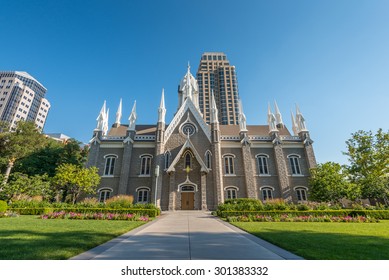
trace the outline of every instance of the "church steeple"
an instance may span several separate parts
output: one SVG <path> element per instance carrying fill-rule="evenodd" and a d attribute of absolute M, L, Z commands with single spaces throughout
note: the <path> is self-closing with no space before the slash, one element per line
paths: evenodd
<path fill-rule="evenodd" d="M 164 89 L 162 89 L 161 99 L 159 108 L 158 109 L 158 122 L 161 123 L 165 123 L 165 118 L 166 112 L 164 96 Z"/>
<path fill-rule="evenodd" d="M 179 99 L 178 108 L 180 108 L 184 102 L 188 99 L 190 99 L 198 111 L 199 110 L 198 90 L 198 86 L 197 81 L 194 77 L 190 72 L 190 66 L 188 62 L 187 72 L 181 81 L 178 90 Z"/>
<path fill-rule="evenodd" d="M 292 111 L 291 112 L 292 128 L 294 135 L 297 136 L 299 132 L 298 126 L 294 117 L 294 115 Z"/>
<path fill-rule="evenodd" d="M 213 92 L 213 90 L 212 89 L 211 96 L 211 104 L 210 115 L 210 119 L 211 123 L 219 123 L 218 118 L 218 111 L 215 100 Z"/>
<path fill-rule="evenodd" d="M 137 118 L 136 109 L 136 101 L 135 101 L 130 115 L 129 118 L 129 125 L 128 130 L 131 131 L 135 131 L 135 123 Z"/>
<path fill-rule="evenodd" d="M 268 104 L 268 118 L 269 132 L 276 132 L 278 131 L 276 123 L 276 119 L 274 115 L 271 111 L 270 104 Z"/>
<path fill-rule="evenodd" d="M 282 116 L 279 109 L 276 101 L 274 101 L 275 105 L 275 112 L 276 124 L 277 128 L 283 128 L 284 126 L 283 119 L 282 121 Z"/>
<path fill-rule="evenodd" d="M 117 127 L 119 127 L 121 123 L 122 111 L 122 99 L 120 99 L 120 100 L 117 112 L 116 113 L 116 118 L 114 126 Z"/>
<path fill-rule="evenodd" d="M 105 117 L 103 128 L 103 135 L 107 135 L 109 123 L 108 119 L 109 117 L 109 107 L 106 112 Z"/>
<path fill-rule="evenodd" d="M 97 121 L 97 125 L 95 129 L 97 131 L 103 131 L 106 115 L 106 102 L 105 100 L 98 116 L 96 120 Z"/>
<path fill-rule="evenodd" d="M 242 103 L 240 98 L 238 102 L 239 106 L 239 120 L 240 132 L 247 132 L 246 121 L 246 117 L 243 111 L 243 108 Z"/>
<path fill-rule="evenodd" d="M 300 110 L 297 104 L 296 105 L 296 121 L 298 128 L 299 132 L 306 132 L 308 131 L 306 127 L 305 120 L 305 119 L 300 111 Z"/>

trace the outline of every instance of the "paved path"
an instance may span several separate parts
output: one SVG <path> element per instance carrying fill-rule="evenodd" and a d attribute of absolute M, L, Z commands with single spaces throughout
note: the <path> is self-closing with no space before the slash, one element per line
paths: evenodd
<path fill-rule="evenodd" d="M 220 260 L 255 260 L 264 259 L 268 260 L 287 259 L 302 259 L 293 254 L 247 233 L 213 216 L 209 212 L 195 211 L 178 211 L 176 212 L 167 212 L 152 222 L 138 228 L 93 249 L 72 258 L 73 259 L 118 260 L 194 260 L 205 260 L 209 259 Z"/>

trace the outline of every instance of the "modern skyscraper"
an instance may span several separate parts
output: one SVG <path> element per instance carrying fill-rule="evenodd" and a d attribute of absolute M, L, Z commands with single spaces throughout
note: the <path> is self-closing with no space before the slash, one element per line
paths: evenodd
<path fill-rule="evenodd" d="M 12 131 L 19 120 L 31 121 L 35 123 L 39 130 L 43 129 L 50 108 L 50 104 L 48 100 L 44 98 L 47 89 L 34 78 L 26 72 L 14 71 L 0 71 L 0 120 L 8 122 Z"/>
<path fill-rule="evenodd" d="M 225 54 L 221 52 L 207 52 L 202 54 L 198 70 L 196 75 L 199 89 L 199 102 L 200 110 L 203 115 L 204 120 L 209 124 L 210 122 L 210 107 L 212 90 L 214 95 L 217 108 L 219 112 L 219 122 L 223 125 L 239 123 L 239 99 L 237 79 L 235 70 L 235 66 L 231 66 Z"/>

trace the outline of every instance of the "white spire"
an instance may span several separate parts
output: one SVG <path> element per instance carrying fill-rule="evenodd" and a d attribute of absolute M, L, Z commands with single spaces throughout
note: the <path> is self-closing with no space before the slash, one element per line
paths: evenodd
<path fill-rule="evenodd" d="M 211 92 L 211 106 L 210 119 L 211 123 L 218 123 L 218 111 L 215 100 L 213 90 Z"/>
<path fill-rule="evenodd" d="M 190 65 L 188 62 L 187 72 L 184 76 L 180 83 L 179 88 L 179 101 L 178 108 L 182 106 L 186 99 L 190 99 L 198 110 L 199 110 L 198 91 L 198 86 L 197 81 L 194 77 L 190 72 Z"/>
<path fill-rule="evenodd" d="M 129 125 L 128 130 L 133 131 L 135 131 L 135 122 L 137 118 L 136 109 L 136 101 L 135 101 L 129 118 Z"/>
<path fill-rule="evenodd" d="M 122 98 L 120 98 L 120 101 L 116 115 L 116 119 L 115 123 L 118 127 L 121 123 L 122 111 Z"/>
<path fill-rule="evenodd" d="M 247 131 L 246 122 L 246 117 L 244 113 L 243 112 L 243 108 L 242 104 L 241 99 L 238 100 L 239 112 L 239 124 L 241 133 L 243 131 Z"/>
<path fill-rule="evenodd" d="M 282 120 L 282 116 L 279 109 L 277 104 L 276 101 L 274 101 L 275 105 L 275 111 L 276 125 L 279 127 L 283 127 L 284 125 Z"/>
<path fill-rule="evenodd" d="M 158 122 L 160 122 L 165 123 L 165 119 L 166 111 L 164 97 L 164 89 L 162 89 L 161 100 L 160 105 L 158 109 Z"/>
<path fill-rule="evenodd" d="M 298 128 L 300 132 L 303 131 L 308 131 L 306 127 L 305 120 L 305 119 L 300 111 L 300 110 L 297 104 L 296 105 L 296 120 Z"/>
<path fill-rule="evenodd" d="M 299 131 L 299 129 L 295 119 L 294 116 L 293 112 L 291 111 L 292 127 L 292 128 L 294 135 L 298 135 Z"/>
<path fill-rule="evenodd" d="M 105 118 L 106 114 L 105 110 L 106 112 L 106 102 L 105 100 L 98 116 L 96 120 L 97 122 L 96 130 L 98 130 L 102 131 L 104 126 Z"/>
<path fill-rule="evenodd" d="M 102 132 L 103 130 L 103 135 L 107 135 L 109 122 L 108 120 L 109 116 L 109 107 L 105 113 L 105 118 L 103 127 Z"/>
<path fill-rule="evenodd" d="M 271 132 L 278 131 L 276 124 L 276 119 L 274 115 L 271 111 L 270 104 L 268 104 L 268 119 L 269 131 Z"/>

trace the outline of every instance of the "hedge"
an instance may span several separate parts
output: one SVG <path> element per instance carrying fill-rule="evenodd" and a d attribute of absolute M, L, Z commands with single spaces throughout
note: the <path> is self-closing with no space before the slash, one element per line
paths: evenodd
<path fill-rule="evenodd" d="M 218 211 L 216 212 L 219 217 L 225 218 L 233 216 L 252 215 L 258 215 L 277 216 L 281 215 L 286 214 L 293 216 L 309 216 L 307 215 L 316 216 L 321 216 L 325 215 L 330 216 L 349 216 L 353 217 L 360 216 L 369 217 L 379 219 L 389 220 L 389 210 L 361 210 L 345 209 L 340 210 L 317 210 L 297 211 L 289 210 L 291 211 L 286 210 L 286 211 L 282 210 L 264 211 Z"/>
<path fill-rule="evenodd" d="M 51 213 L 55 212 L 64 211 L 67 213 L 71 212 L 75 212 L 84 214 L 89 213 L 108 213 L 129 214 L 137 214 L 143 216 L 155 217 L 159 215 L 159 209 L 142 209 L 138 208 L 136 209 L 132 208 L 124 209 L 120 209 L 98 208 L 65 208 L 67 209 L 45 207 L 47 208 L 14 208 L 11 210 L 21 215 L 39 215 Z"/>

